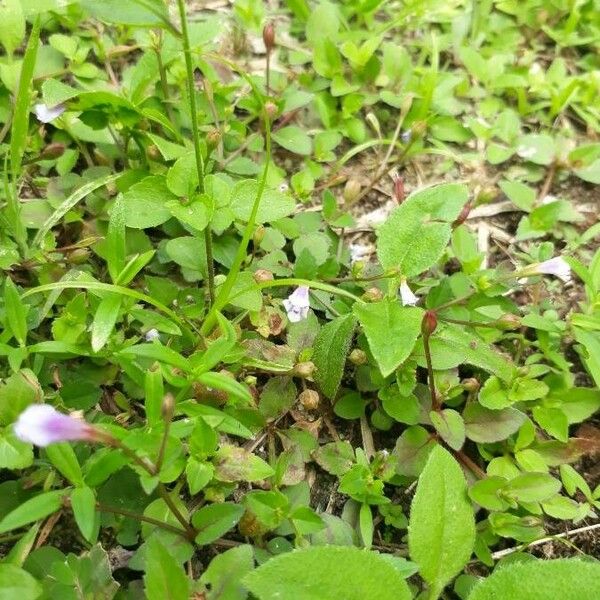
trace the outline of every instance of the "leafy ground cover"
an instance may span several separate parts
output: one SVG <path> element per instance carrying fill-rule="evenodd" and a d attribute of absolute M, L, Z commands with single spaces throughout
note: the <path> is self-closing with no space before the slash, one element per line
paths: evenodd
<path fill-rule="evenodd" d="M 80 598 L 365 600 L 458 598 L 465 600 L 569 598 L 583 600 L 600 598 L 596 512 L 600 505 L 597 411 L 600 406 L 600 265 L 597 185 L 600 181 L 599 0 L 382 1 L 377 0 L 202 3 L 155 0 L 1 0 L 0 5 L 0 150 L 4 165 L 0 227 L 0 266 L 3 270 L 0 347 L 0 598 Z"/>

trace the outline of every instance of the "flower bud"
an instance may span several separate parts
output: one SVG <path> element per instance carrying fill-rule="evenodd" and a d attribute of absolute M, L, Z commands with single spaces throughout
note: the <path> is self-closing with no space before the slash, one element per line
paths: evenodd
<path fill-rule="evenodd" d="M 478 380 L 474 378 L 469 378 L 465 379 L 461 382 L 463 386 L 464 389 L 469 392 L 475 392 L 479 390 L 480 386 L 480 384 Z"/>
<path fill-rule="evenodd" d="M 368 362 L 368 357 L 366 353 L 362 350 L 358 348 L 354 348 L 350 353 L 348 358 L 351 363 L 357 366 L 363 365 Z"/>
<path fill-rule="evenodd" d="M 221 139 L 221 132 L 218 128 L 213 128 L 207 133 L 206 138 L 206 143 L 209 151 L 216 147 L 219 143 Z"/>
<path fill-rule="evenodd" d="M 277 116 L 278 112 L 278 108 L 276 104 L 273 102 L 269 101 L 265 103 L 264 108 L 266 114 L 269 120 L 270 121 L 271 121 Z"/>
<path fill-rule="evenodd" d="M 244 382 L 247 386 L 255 386 L 257 382 L 257 377 L 253 375 L 249 375 L 245 377 Z"/>
<path fill-rule="evenodd" d="M 264 27 L 262 32 L 263 40 L 267 53 L 271 52 L 275 45 L 275 27 L 273 21 L 269 21 Z"/>
<path fill-rule="evenodd" d="M 56 159 L 60 157 L 64 154 L 66 148 L 64 144 L 57 142 L 48 145 L 44 148 L 40 154 L 39 159 L 42 160 L 47 160 Z"/>
<path fill-rule="evenodd" d="M 307 389 L 300 393 L 299 398 L 298 398 L 301 405 L 307 410 L 315 410 L 319 406 L 320 400 L 318 392 L 310 389 Z"/>
<path fill-rule="evenodd" d="M 152 144 L 147 147 L 146 151 L 147 157 L 151 160 L 156 161 L 160 161 L 162 156 L 158 148 L 155 144 Z"/>
<path fill-rule="evenodd" d="M 72 264 L 84 264 L 88 260 L 90 252 L 87 248 L 77 248 L 68 253 L 67 257 L 67 261 Z"/>
<path fill-rule="evenodd" d="M 452 223 L 452 228 L 456 228 L 465 222 L 469 214 L 473 207 L 473 203 L 470 199 L 463 207 L 461 211 L 456 220 Z"/>
<path fill-rule="evenodd" d="M 175 408 L 175 399 L 173 395 L 168 392 L 164 397 L 161 409 L 162 416 L 165 423 L 170 423 L 173 417 Z"/>
<path fill-rule="evenodd" d="M 261 243 L 265 236 L 266 232 L 264 225 L 259 225 L 255 230 L 254 234 L 253 235 L 253 242 L 257 247 Z"/>
<path fill-rule="evenodd" d="M 274 276 L 272 272 L 266 269 L 258 269 L 253 276 L 256 283 L 259 283 L 273 280 Z"/>
<path fill-rule="evenodd" d="M 424 315 L 422 320 L 421 329 L 424 336 L 429 336 L 434 332 L 437 327 L 437 316 L 434 310 L 427 310 Z"/>
<path fill-rule="evenodd" d="M 345 204 L 352 204 L 359 196 L 361 192 L 361 185 L 359 181 L 354 178 L 350 178 L 346 183 L 344 189 L 343 196 Z"/>
<path fill-rule="evenodd" d="M 375 287 L 370 287 L 372 288 L 367 289 L 363 295 L 362 299 L 368 302 L 375 302 L 379 301 L 383 299 L 383 293 L 380 289 Z"/>
<path fill-rule="evenodd" d="M 495 324 L 499 329 L 504 330 L 512 330 L 517 329 L 522 326 L 521 320 L 518 316 L 511 313 L 503 314 L 499 319 L 496 320 Z"/>
<path fill-rule="evenodd" d="M 398 204 L 402 204 L 406 196 L 405 191 L 403 178 L 400 175 L 396 174 L 393 178 L 394 189 L 393 194 L 394 199 Z"/>
<path fill-rule="evenodd" d="M 303 378 L 308 378 L 312 376 L 316 368 L 315 364 L 311 361 L 306 361 L 304 362 L 300 362 L 295 365 L 293 371 L 296 376 Z"/>

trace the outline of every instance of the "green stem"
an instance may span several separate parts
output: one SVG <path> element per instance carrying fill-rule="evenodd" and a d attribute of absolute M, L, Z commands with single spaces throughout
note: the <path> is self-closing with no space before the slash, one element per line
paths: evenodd
<path fill-rule="evenodd" d="M 186 75 L 192 126 L 192 133 L 200 193 L 204 193 L 204 163 L 200 143 L 200 135 L 197 116 L 197 109 L 195 91 L 195 85 L 187 18 L 185 6 L 185 0 L 177 0 L 181 24 L 181 31 L 186 68 Z M 204 231 L 204 236 L 207 264 L 207 277 L 209 297 L 209 305 L 213 306 L 215 302 L 215 285 L 214 280 L 215 276 L 212 243 L 212 233 L 209 224 Z"/>
<path fill-rule="evenodd" d="M 169 509 L 185 530 L 188 538 L 193 539 L 198 535 L 196 531 L 179 510 L 173 501 L 168 491 L 162 483 L 159 483 L 156 490 Z"/>
<path fill-rule="evenodd" d="M 432 410 L 438 412 L 442 408 L 438 398 L 435 387 L 434 374 L 432 363 L 429 340 L 430 334 L 423 333 L 423 343 L 427 366 L 428 374 L 428 382 L 430 391 L 432 406 Z"/>

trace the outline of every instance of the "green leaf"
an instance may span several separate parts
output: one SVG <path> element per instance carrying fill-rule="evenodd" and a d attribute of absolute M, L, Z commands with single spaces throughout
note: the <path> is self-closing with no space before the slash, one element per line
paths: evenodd
<path fill-rule="evenodd" d="M 245 575 L 254 569 L 254 555 L 252 546 L 245 544 L 228 550 L 214 557 L 200 577 L 200 582 L 210 586 L 211 592 L 210 596 L 211 600 L 246 600 L 248 593 L 241 581 Z"/>
<path fill-rule="evenodd" d="M 167 25 L 169 17 L 164 3 L 160 0 L 129 0 L 125 3 L 120 0 L 104 0 L 100 3 L 95 0 L 82 0 L 82 5 L 88 14 L 103 22 L 124 25 L 130 25 L 150 27 L 163 26 Z"/>
<path fill-rule="evenodd" d="M 22 369 L 4 380 L 0 386 L 0 425 L 7 425 L 13 423 L 24 409 L 32 403 L 36 401 L 41 401 L 43 397 L 43 392 L 36 376 L 30 369 Z"/>
<path fill-rule="evenodd" d="M 297 126 L 291 125 L 282 128 L 272 133 L 272 139 L 278 144 L 287 150 L 293 153 L 303 155 L 310 155 L 312 151 L 312 141 L 310 137 L 303 128 Z"/>
<path fill-rule="evenodd" d="M 469 495 L 473 501 L 490 511 L 501 511 L 508 508 L 508 503 L 501 498 L 500 493 L 507 483 L 507 479 L 499 476 L 492 476 L 476 482 L 469 488 Z"/>
<path fill-rule="evenodd" d="M 445 409 L 439 412 L 433 411 L 430 412 L 430 418 L 436 430 L 443 440 L 454 450 L 460 450 L 465 442 L 465 424 L 460 414 L 456 411 L 452 409 Z"/>
<path fill-rule="evenodd" d="M 45 450 L 48 457 L 52 463 L 56 468 L 68 481 L 74 485 L 83 485 L 83 476 L 79 462 L 72 447 L 69 443 L 64 442 L 49 445 Z"/>
<path fill-rule="evenodd" d="M 463 363 L 471 364 L 492 373 L 505 382 L 510 382 L 513 376 L 514 366 L 508 356 L 500 353 L 493 347 L 485 342 L 470 330 L 454 324 L 448 324 L 444 326 L 439 326 L 430 338 L 430 348 L 433 366 L 434 370 L 445 370 L 457 367 Z M 415 349 L 414 356 L 419 366 L 427 367 L 422 342 L 419 341 Z"/>
<path fill-rule="evenodd" d="M 436 446 L 432 451 L 421 475 L 411 507 L 408 536 L 410 557 L 419 567 L 420 574 L 430 587 L 430 598 L 437 598 L 445 586 L 467 563 L 472 553 L 475 540 L 475 522 L 472 508 L 467 496 L 467 486 L 461 468 L 451 455 L 441 446 Z"/>
<path fill-rule="evenodd" d="M 451 224 L 457 217 L 468 198 L 467 186 L 456 184 L 443 184 L 411 194 L 400 206 L 394 209 L 385 222 L 378 230 L 377 253 L 384 269 L 397 269 L 404 277 L 413 277 L 429 269 L 441 256 L 451 237 Z"/>
<path fill-rule="evenodd" d="M 520 209 L 526 212 L 529 212 L 533 209 L 536 198 L 536 193 L 534 189 L 529 186 L 518 181 L 503 180 L 499 182 L 499 186 L 509 199 Z"/>
<path fill-rule="evenodd" d="M 91 334 L 91 345 L 94 352 L 98 352 L 104 347 L 110 336 L 115 325 L 121 306 L 122 296 L 115 294 L 111 294 L 103 298 L 97 309 L 92 323 Z"/>
<path fill-rule="evenodd" d="M 96 501 L 94 492 L 90 487 L 77 487 L 71 494 L 71 505 L 76 522 L 83 536 L 87 541 L 92 542 L 96 531 Z"/>
<path fill-rule="evenodd" d="M 122 174 L 116 174 L 105 175 L 83 185 L 76 190 L 58 206 L 55 210 L 42 225 L 37 232 L 32 243 L 32 248 L 40 245 L 48 232 L 57 224 L 62 220 L 64 216 L 82 200 L 96 190 L 118 179 Z"/>
<path fill-rule="evenodd" d="M 428 431 L 420 426 L 416 425 L 407 428 L 397 440 L 393 453 L 394 457 L 397 459 L 396 466 L 396 472 L 401 475 L 413 477 L 417 477 L 422 471 L 427 461 L 429 455 L 436 443 Z"/>
<path fill-rule="evenodd" d="M 230 502 L 215 504 L 211 504 L 203 507 L 194 513 L 192 520 L 193 526 L 198 530 L 198 534 L 195 539 L 196 544 L 201 545 L 206 545 L 211 543 L 222 536 L 236 525 L 244 513 L 245 509 L 243 505 Z"/>
<path fill-rule="evenodd" d="M 262 480 L 273 475 L 274 471 L 271 466 L 259 457 L 249 452 L 243 448 L 227 444 L 222 444 L 214 456 L 213 462 L 215 469 L 215 478 L 224 482 L 230 482 L 245 481 L 250 482 Z"/>
<path fill-rule="evenodd" d="M 26 501 L 13 510 L 0 521 L 0 533 L 4 533 L 13 529 L 16 529 L 30 523 L 44 518 L 62 508 L 62 501 L 68 490 L 56 490 L 42 493 Z"/>
<path fill-rule="evenodd" d="M 271 600 L 276 597 L 280 600 L 332 600 L 336 599 L 353 600 L 408 600 L 412 597 L 407 585 L 401 575 L 385 557 L 377 553 L 352 547 L 324 546 L 315 546 L 308 548 L 285 553 L 274 557 L 244 578 L 244 583 L 258 600 Z"/>
<path fill-rule="evenodd" d="M 465 409 L 463 413 L 465 424 L 467 438 L 479 443 L 492 443 L 504 440 L 518 431 L 522 424 L 527 420 L 527 416 L 522 412 L 513 408 L 508 408 L 501 410 L 490 410 L 476 403 L 471 403 Z"/>
<path fill-rule="evenodd" d="M 523 159 L 539 165 L 549 165 L 554 159 L 556 150 L 555 147 L 554 138 L 548 134 L 526 134 L 517 139 L 517 154 Z"/>
<path fill-rule="evenodd" d="M 296 399 L 297 393 L 296 385 L 291 377 L 281 376 L 283 377 L 271 377 L 267 382 L 261 391 L 259 403 L 259 410 L 266 419 L 274 419 L 286 413 L 293 405 Z"/>
<path fill-rule="evenodd" d="M 353 312 L 358 318 L 366 336 L 372 353 L 375 358 L 383 376 L 386 377 L 405 361 L 412 351 L 421 329 L 423 310 L 416 307 L 404 307 L 396 300 L 387 299 L 381 302 L 366 304 L 354 303 Z"/>
<path fill-rule="evenodd" d="M 180 565 L 171 553 L 163 546 L 158 537 L 152 537 L 147 543 L 145 572 L 144 579 L 146 598 L 150 600 L 190 600 L 190 581 Z"/>
<path fill-rule="evenodd" d="M 2 23 L 2 27 L 0 27 L 0 43 L 5 49 L 7 55 L 11 56 L 15 49 L 19 47 L 25 35 L 25 20 L 21 5 L 20 0 L 0 0 L 0 23 Z"/>
<path fill-rule="evenodd" d="M 31 445 L 21 441 L 15 436 L 13 431 L 9 429 L 5 429 L 0 435 L 0 469 L 23 469 L 30 466 L 33 462 L 33 453 Z"/>
<path fill-rule="evenodd" d="M 504 486 L 503 495 L 513 498 L 519 502 L 541 502 L 550 498 L 559 492 L 561 488 L 561 482 L 553 477 L 546 473 L 524 473 L 512 479 Z"/>
<path fill-rule="evenodd" d="M 315 340 L 312 359 L 317 369 L 314 379 L 326 397 L 333 399 L 337 393 L 342 378 L 347 355 L 353 336 L 356 323 L 356 319 L 351 313 L 337 318 L 323 326 Z"/>
<path fill-rule="evenodd" d="M 155 175 L 147 177 L 130 187 L 123 195 L 123 212 L 125 223 L 128 227 L 139 229 L 157 227 L 171 218 L 171 211 L 167 203 L 178 199 L 169 190 L 164 176 Z"/>
<path fill-rule="evenodd" d="M 587 370 L 598 387 L 600 387 L 600 332 L 596 332 L 586 331 L 577 327 L 573 327 L 573 333 L 577 342 L 583 347 L 578 351 Z"/>
<path fill-rule="evenodd" d="M 153 426 L 159 424 L 162 420 L 162 408 L 164 396 L 164 385 L 162 371 L 159 364 L 155 363 L 146 371 L 144 384 L 145 400 L 145 407 L 146 417 L 148 425 Z"/>
<path fill-rule="evenodd" d="M 600 564 L 595 561 L 587 561 L 576 559 L 560 559 L 556 560 L 529 560 L 500 565 L 488 578 L 480 580 L 469 595 L 469 600 L 546 600 L 553 598 L 564 600 L 595 600 L 600 597 Z"/>
<path fill-rule="evenodd" d="M 247 387 L 234 379 L 222 373 L 207 372 L 200 375 L 196 376 L 195 380 L 198 382 L 203 384 L 208 387 L 224 391 L 233 397 L 245 403 L 253 403 L 253 398 Z"/>
<path fill-rule="evenodd" d="M 293 198 L 278 191 L 270 189 L 265 189 L 262 196 L 255 223 L 258 224 L 275 221 L 283 218 L 293 213 L 295 209 L 296 204 Z M 257 180 L 244 180 L 235 184 L 231 190 L 229 207 L 237 219 L 247 222 L 251 215 L 252 209 L 258 193 L 259 186 Z"/>
<path fill-rule="evenodd" d="M 25 345 L 28 331 L 26 317 L 27 317 L 28 307 L 23 302 L 16 287 L 10 277 L 6 277 L 4 289 L 4 306 L 7 323 L 13 335 L 21 347 Z"/>
<path fill-rule="evenodd" d="M 12 175 L 15 180 L 20 176 L 21 167 L 26 145 L 29 121 L 29 110 L 31 98 L 31 85 L 38 51 L 40 30 L 40 22 L 39 17 L 34 21 L 25 52 L 20 74 L 11 130 L 11 141 L 10 150 Z M 4 31 L 4 22 L 2 27 Z"/>
<path fill-rule="evenodd" d="M 0 564 L 0 600 L 34 600 L 42 594 L 43 589 L 40 583 L 29 573 L 23 569 L 11 564 Z"/>

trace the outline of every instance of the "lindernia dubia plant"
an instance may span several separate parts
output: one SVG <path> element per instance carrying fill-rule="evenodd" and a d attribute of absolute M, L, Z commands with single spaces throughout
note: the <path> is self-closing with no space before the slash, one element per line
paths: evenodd
<path fill-rule="evenodd" d="M 493 6 L 489 22 L 456 3 L 405 18 L 389 3 L 289 3 L 272 16 L 257 2 L 237 2 L 230 12 L 197 11 L 181 0 L 174 11 L 158 0 L 83 3 L 48 9 L 14 1 L 0 3 L 4 57 L 0 74 L 0 146 L 6 168 L 0 224 L 1 301 L 0 442 L 0 586 L 25 600 L 71 597 L 233 600 L 310 599 L 378 600 L 527 598 L 600 598 L 598 565 L 572 550 L 596 524 L 600 492 L 589 467 L 600 449 L 594 417 L 600 407 L 600 254 L 595 245 L 598 230 L 584 204 L 570 202 L 572 180 L 578 177 L 577 198 L 599 181 L 597 143 L 583 143 L 581 122 L 597 137 L 597 119 L 588 100 L 595 92 L 584 71 L 594 64 L 593 43 L 578 45 L 579 59 L 563 69 L 572 40 L 593 38 L 589 2 L 566 8 L 552 2 L 542 31 L 527 1 L 509 11 Z M 556 531 L 569 540 L 556 560 L 539 560 Z M 538 50 L 526 44 L 545 39 L 543 61 L 530 65 Z M 558 45 L 551 66 L 542 68 L 551 39 Z M 588 539 L 580 549 L 598 554 Z M 457 22 L 471 28 L 457 37 Z M 574 113 L 578 122 L 559 131 Z"/>

